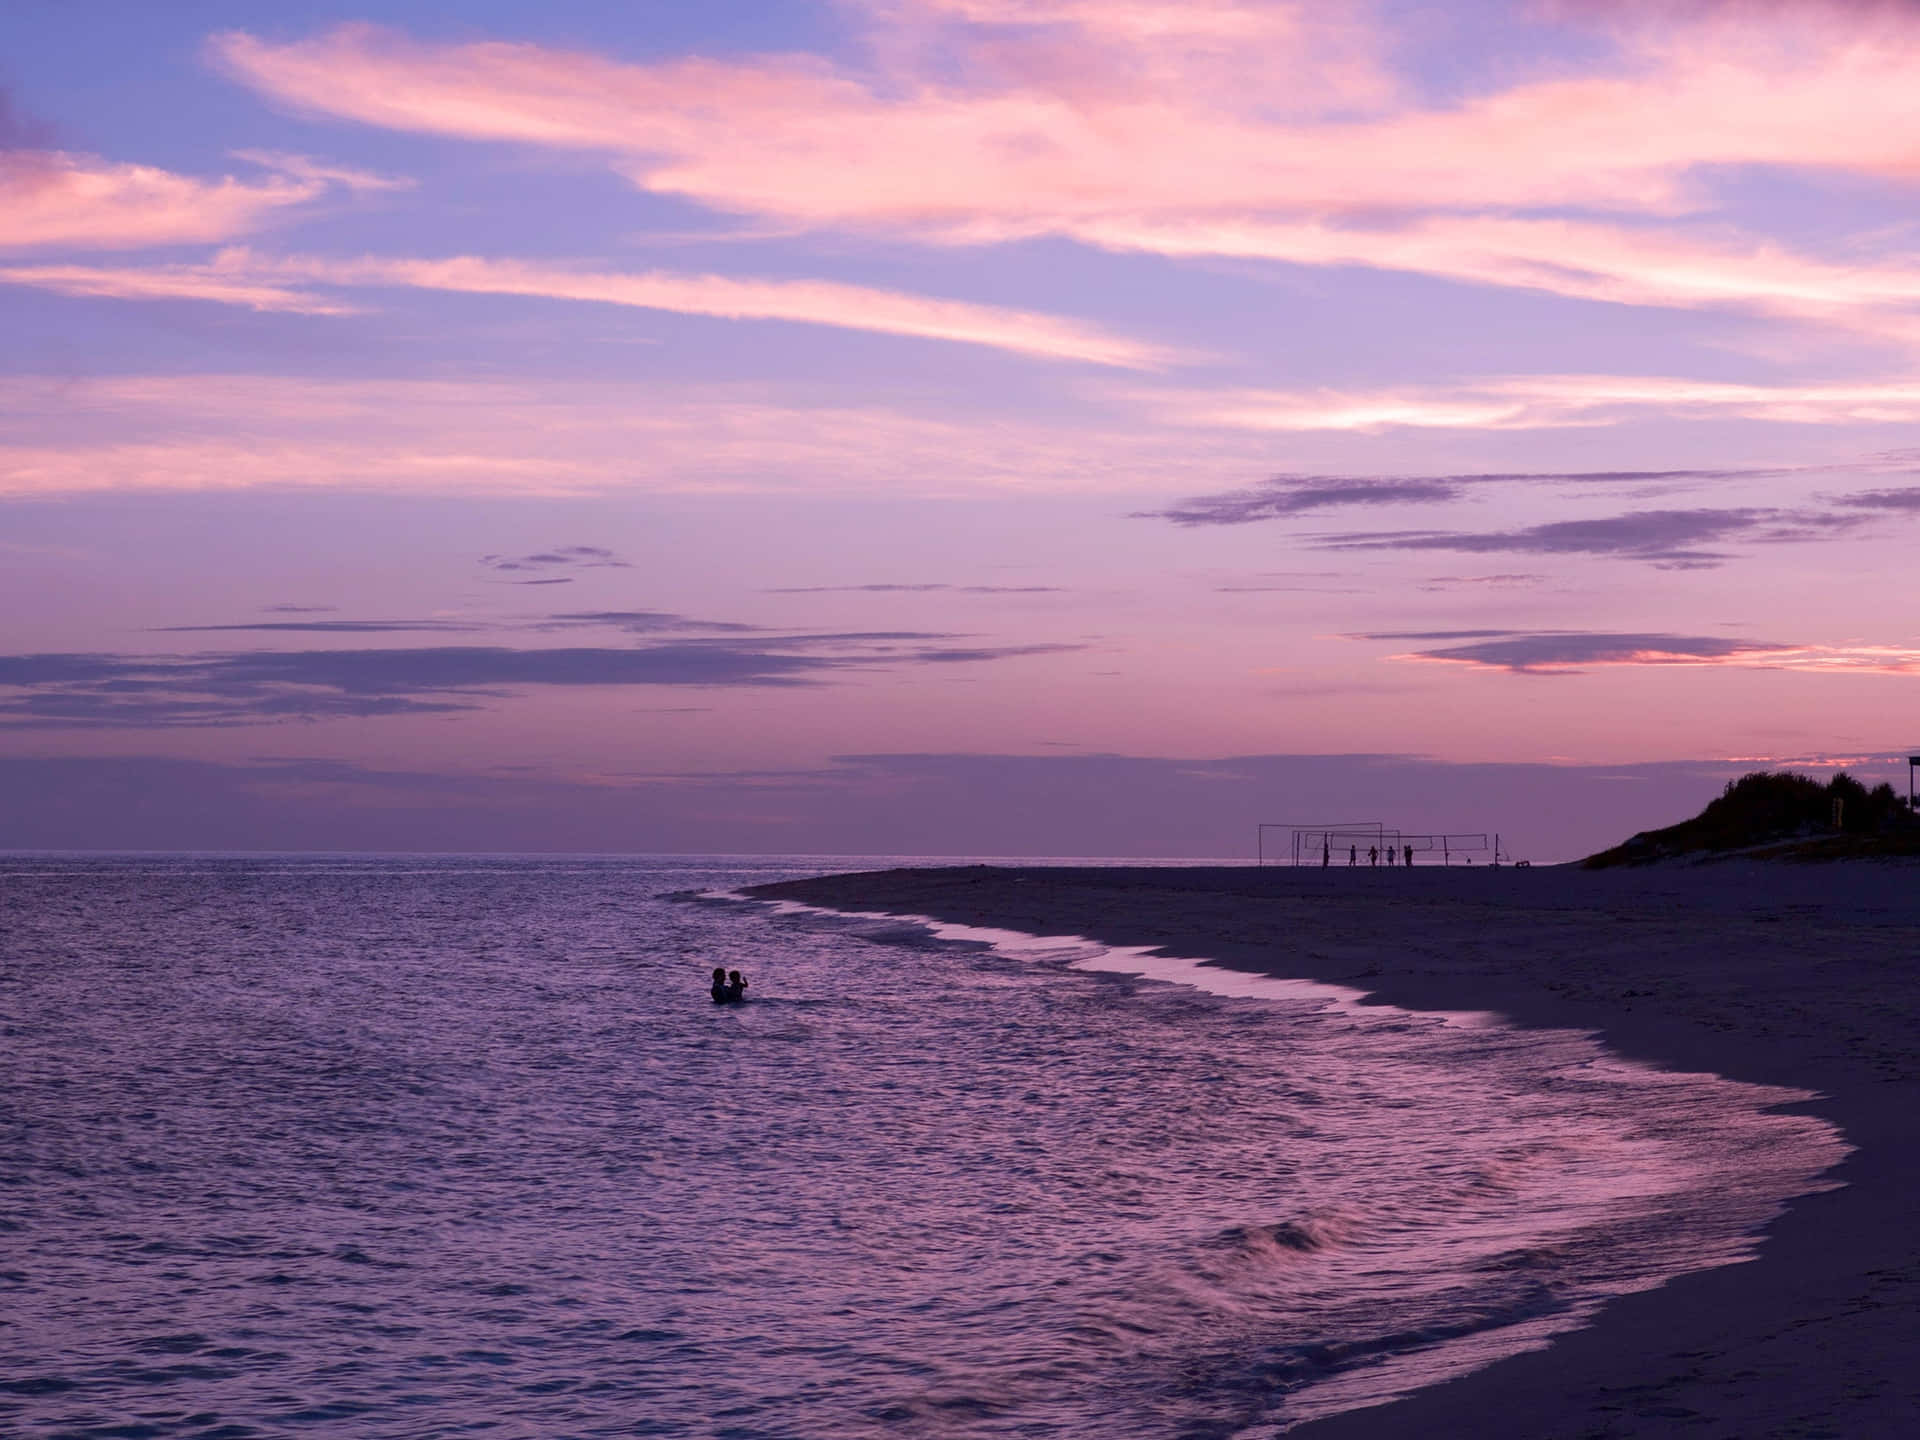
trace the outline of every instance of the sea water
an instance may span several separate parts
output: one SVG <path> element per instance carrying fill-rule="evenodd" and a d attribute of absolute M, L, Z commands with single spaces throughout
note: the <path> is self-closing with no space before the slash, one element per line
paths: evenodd
<path fill-rule="evenodd" d="M 745 901 L 739 887 L 874 859 L 0 857 L 0 1430 L 25 1436 L 622 1437 L 1264 1436 L 1338 1409 L 1374 1403 L 1549 1340 L 1616 1295 L 1754 1254 L 1758 1229 L 1845 1151 L 1831 1126 L 1769 1109 L 1797 1095 L 1623 1063 L 1585 1036 L 1354 1004 L 1352 994 L 1099 946 Z M 712 966 L 745 971 L 750 1003 L 718 1007 L 706 995 Z"/>

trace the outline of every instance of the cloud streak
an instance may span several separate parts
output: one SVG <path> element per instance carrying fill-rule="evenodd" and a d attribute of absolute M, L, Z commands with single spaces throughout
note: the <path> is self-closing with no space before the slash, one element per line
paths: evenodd
<path fill-rule="evenodd" d="M 1029 231 L 1111 213 L 1358 211 L 1423 203 L 1444 208 L 1602 203 L 1633 209 L 1674 209 L 1687 203 L 1686 174 L 1704 164 L 1820 165 L 1863 173 L 1904 174 L 1911 161 L 1901 126 L 1920 115 L 1920 61 L 1897 43 L 1909 29 L 1888 24 L 1872 35 L 1843 12 L 1773 25 L 1751 10 L 1623 36 L 1612 73 L 1517 82 L 1450 107 L 1425 107 L 1377 62 L 1385 38 L 1355 23 L 1320 23 L 1307 5 L 1198 4 L 1189 18 L 1178 7 L 1010 6 L 895 3 L 868 6 L 878 63 L 871 72 L 837 71 L 809 56 L 632 64 L 520 43 L 425 44 L 364 24 L 281 45 L 236 32 L 214 37 L 210 53 L 233 77 L 299 110 L 401 130 L 583 150 L 611 156 L 647 188 L 696 198 L 721 209 L 807 221 L 979 224 L 986 216 Z M 915 27 L 929 44 L 886 45 Z"/>
<path fill-rule="evenodd" d="M 569 545 L 518 556 L 488 554 L 481 557 L 479 563 L 486 568 L 500 572 L 516 572 L 527 571 L 543 573 L 561 569 L 631 568 L 630 563 L 604 547 L 585 545 Z"/>
<path fill-rule="evenodd" d="M 0 377 L 0 495 L 45 495 L 107 490 L 205 491 L 289 487 L 400 493 L 565 495 L 620 491 L 951 497 L 987 493 L 1075 493 L 1161 490 L 1168 472 L 1223 485 L 1261 467 L 1264 442 L 1226 436 L 1197 453 L 1189 435 L 1128 422 L 1104 426 L 982 412 L 896 408 L 879 399 L 828 402 L 800 386 L 656 384 L 545 380 L 349 380 L 201 373 L 96 377 Z"/>
<path fill-rule="evenodd" d="M 1065 587 L 1040 585 L 1024 586 L 964 585 L 932 582 L 928 583 L 878 583 L 843 585 L 826 585 L 770 588 L 762 593 L 773 594 L 878 593 L 886 594 L 942 592 L 946 593 L 986 595 L 1065 593 Z"/>
<path fill-rule="evenodd" d="M 1910 343 L 1920 336 L 1920 281 L 1907 254 L 1829 261 L 1793 253 L 1777 243 L 1721 233 L 1711 239 L 1671 229 L 1532 218 L 1447 215 L 1421 221 L 1340 225 L 1318 221 L 1249 223 L 1228 221 L 1151 224 L 1106 221 L 1086 236 L 1111 249 L 1142 251 L 1178 257 L 1228 256 L 1324 268 L 1347 267 L 1399 271 L 1470 284 L 1539 291 L 1576 300 L 1679 309 L 1729 309 L 1822 323 Z"/>
<path fill-rule="evenodd" d="M 1283 390 L 1168 393 L 1141 397 L 1171 423 L 1263 431 L 1377 432 L 1393 429 L 1533 430 L 1606 425 L 1625 420 L 1658 417 L 1705 420 L 1740 419 L 1799 425 L 1910 423 L 1920 418 L 1920 379 L 1901 377 L 1883 380 L 1760 385 L 1659 376 L 1547 375 L 1495 378 L 1458 384 L 1355 391 Z"/>
<path fill-rule="evenodd" d="M 1663 568 L 1707 568 L 1731 558 L 1727 552 L 1706 547 L 1742 540 L 1808 539 L 1808 529 L 1779 512 L 1748 508 L 1638 511 L 1612 516 L 1552 522 L 1501 532 L 1429 531 L 1361 532 L 1316 536 L 1310 542 L 1320 549 L 1343 551 L 1441 551 L 1481 554 L 1585 555 L 1641 561 Z"/>
<path fill-rule="evenodd" d="M 655 634 L 669 631 L 738 634 L 758 632 L 762 627 L 734 622 L 697 621 L 671 612 L 602 610 L 598 611 L 554 613 L 535 623 L 535 628 L 546 630 L 592 627 L 609 627 L 635 634 Z"/>
<path fill-rule="evenodd" d="M 987 243 L 1052 234 L 1111 249 L 1390 269 L 1611 303 L 1741 309 L 1908 335 L 1920 290 L 1903 253 L 1813 257 L 1690 216 L 1715 209 L 1717 177 L 1747 167 L 1908 179 L 1920 98 L 1920 24 L 1904 6 L 1689 6 L 1623 24 L 1615 11 L 1581 33 L 1582 11 L 1561 10 L 1585 64 L 1542 69 L 1516 64 L 1462 98 L 1435 102 L 1389 64 L 1390 36 L 1360 13 L 1285 3 L 989 4 L 979 0 L 876 0 L 852 7 L 870 61 L 856 68 L 801 54 L 636 64 L 522 43 L 427 44 L 362 24 L 283 44 L 236 32 L 212 40 L 214 62 L 241 82 L 291 109 L 398 130 L 597 154 L 640 187 L 771 224 L 911 235 L 941 243 Z"/>
<path fill-rule="evenodd" d="M 1506 530 L 1482 531 L 1437 528 L 1309 533 L 1303 540 L 1312 548 L 1340 551 L 1448 551 L 1472 554 L 1594 555 L 1648 562 L 1666 568 L 1705 568 L 1731 558 L 1720 546 L 1739 542 L 1772 544 L 1837 539 L 1873 525 L 1877 519 L 1920 515 L 1920 486 L 1812 497 L 1801 505 L 1665 508 L 1551 521 Z M 1191 498 L 1159 510 L 1135 512 L 1141 518 L 1164 518 L 1186 528 L 1238 526 L 1345 508 L 1456 503 L 1485 487 L 1544 487 L 1555 495 L 1626 487 L 1642 491 L 1746 486 L 1764 480 L 1910 470 L 1914 457 L 1899 453 L 1807 467 L 1696 467 L 1653 470 L 1486 472 L 1412 476 L 1276 476 L 1254 487 Z M 1537 582 L 1539 575 L 1498 572 L 1489 576 L 1434 576 L 1424 589 L 1463 584 L 1507 585 Z"/>
<path fill-rule="evenodd" d="M 1389 656 L 1391 660 L 1446 663 L 1527 675 L 1570 675 L 1607 667 L 1669 667 L 1767 669 L 1832 674 L 1920 675 L 1920 651 L 1909 647 L 1865 645 L 1822 646 L 1660 633 L 1627 633 L 1572 631 L 1455 632 L 1458 637 L 1476 636 L 1474 642 Z M 1386 633 L 1355 638 L 1382 639 L 1433 639 L 1456 638 L 1446 632 L 1403 634 Z"/>
<path fill-rule="evenodd" d="M 224 624 L 185 625 L 152 627 L 150 633 L 206 633 L 239 632 L 346 634 L 378 634 L 423 632 L 446 633 L 468 633 L 496 628 L 485 623 L 439 619 L 417 619 L 413 620 L 359 620 L 243 622 Z"/>
<path fill-rule="evenodd" d="M 1186 527 L 1241 525 L 1328 509 L 1362 506 L 1437 503 L 1458 499 L 1463 485 L 1484 477 L 1325 477 L 1275 476 L 1258 486 L 1220 494 L 1195 497 L 1162 510 L 1136 512 L 1137 518 L 1164 518 Z"/>
<path fill-rule="evenodd" d="M 257 230 L 277 216 L 343 188 L 364 189 L 401 183 L 297 157 L 254 155 L 269 173 L 255 181 L 230 176 L 208 181 L 145 165 L 116 163 L 98 157 L 54 151 L 0 149 L 0 250 L 28 250 L 55 246 L 91 250 L 127 250 L 169 245 L 223 242 Z M 43 271 L 40 281 L 16 279 L 11 283 L 37 283 L 52 288 L 114 285 L 131 295 L 137 284 L 123 271 L 99 271 L 88 281 L 80 267 L 66 266 Z M 145 298 L 157 298 L 161 289 L 213 284 L 218 276 L 195 281 L 193 270 L 173 270 L 147 280 Z M 229 281 L 226 303 L 251 303 L 234 298 L 239 282 Z"/>
<path fill-rule="evenodd" d="M 950 637 L 908 632 L 853 635 L 760 637 L 751 640 L 699 637 L 618 649 L 598 647 L 519 649 L 496 646 L 452 646 L 143 656 L 61 653 L 0 656 L 0 729 L 182 728 L 450 713 L 479 710 L 531 689 L 594 687 L 788 687 L 820 682 L 838 674 L 909 664 L 967 664 L 1061 653 L 1080 647 L 1058 645 L 956 646 Z"/>
<path fill-rule="evenodd" d="M 1162 370 L 1183 358 L 1174 350 L 1109 333 L 1099 325 L 1036 312 L 827 281 L 759 279 L 663 271 L 615 272 L 467 256 L 442 259 L 273 257 L 233 248 L 205 264 L 158 267 L 43 265 L 0 267 L 0 283 L 35 287 L 66 295 L 134 300 L 195 300 L 314 315 L 351 314 L 364 307 L 315 293 L 311 287 L 410 289 L 591 303 L 728 320 L 786 322 L 989 347 L 1030 357 L 1136 370 Z"/>
<path fill-rule="evenodd" d="M 1588 489 L 1619 486 L 1663 486 L 1753 481 L 1796 473 L 1784 467 L 1692 467 L 1654 470 L 1474 472 L 1427 475 L 1373 476 L 1276 475 L 1252 487 L 1188 499 L 1161 510 L 1136 512 L 1137 518 L 1164 518 L 1186 527 L 1229 526 L 1262 522 L 1330 509 L 1446 503 L 1461 499 L 1472 489 L 1490 486 L 1533 485 Z M 1827 466 L 1828 471 L 1883 468 L 1881 461 Z"/>
<path fill-rule="evenodd" d="M 270 282 L 253 279 L 215 267 L 197 266 L 166 267 L 51 265 L 0 266 L 0 283 L 43 290 L 68 297 L 144 301 L 201 301 L 241 307 L 258 312 L 276 312 L 320 316 L 339 316 L 360 313 L 361 307 Z"/>

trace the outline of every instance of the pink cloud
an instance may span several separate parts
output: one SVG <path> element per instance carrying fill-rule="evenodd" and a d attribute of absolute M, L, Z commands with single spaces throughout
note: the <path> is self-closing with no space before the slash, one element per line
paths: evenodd
<path fill-rule="evenodd" d="M 356 167 L 342 165 L 288 152 L 251 149 L 238 149 L 231 152 L 233 157 L 259 166 L 276 174 L 319 186 L 337 186 L 350 191 L 363 192 L 395 191 L 413 189 L 415 183 L 411 178 L 383 175 Z"/>
<path fill-rule="evenodd" d="M 1920 674 L 1920 648 L 1859 643 L 1835 645 L 1731 642 L 1682 636 L 1590 635 L 1579 632 L 1529 634 L 1515 631 L 1513 638 L 1386 656 L 1388 661 L 1453 665 L 1525 675 L 1564 675 L 1609 668 L 1709 668 L 1788 671 L 1823 674 L 1906 676 Z"/>
<path fill-rule="evenodd" d="M 1334 103 L 1318 54 L 1300 42 L 1330 28 L 1298 19 L 1303 10 L 1277 6 L 1236 48 L 1217 47 L 1197 61 L 1192 47 L 1159 45 L 1151 33 L 1090 27 L 1090 7 L 1051 6 L 1055 26 L 1007 26 L 979 36 L 959 64 L 979 85 L 943 86 L 917 75 L 917 50 L 890 27 L 879 36 L 880 72 L 845 74 L 812 57 L 776 57 L 738 64 L 693 60 L 639 66 L 521 44 L 421 45 L 370 26 L 348 26 L 305 42 L 277 46 L 237 32 L 215 38 L 212 54 L 228 72 L 292 107 L 403 130 L 600 151 L 644 188 L 687 196 L 720 209 L 805 224 L 905 226 L 955 238 L 1068 230 L 1076 217 L 1139 207 L 1244 207 L 1297 196 L 1308 177 L 1329 168 L 1259 116 L 1297 89 Z M 1243 6 L 1200 6 L 1219 19 L 1254 15 Z M 950 16 L 907 5 L 902 12 L 922 22 Z M 1225 52 L 1239 78 L 1223 82 L 1217 62 Z M 1377 81 L 1354 80 L 1363 98 L 1376 99 Z"/>
<path fill-rule="evenodd" d="M 68 265 L 34 265 L 30 266 L 0 266 L 0 283 L 33 287 L 69 296 L 137 300 L 194 300 L 243 306 L 258 311 L 277 311 L 314 315 L 339 315 L 355 313 L 355 308 L 306 293 L 206 266 L 147 267 L 107 267 Z"/>
<path fill-rule="evenodd" d="M 806 224 L 904 228 L 955 239 L 1062 232 L 1127 217 L 1157 221 L 1570 205 L 1672 213 L 1698 204 L 1693 171 L 1721 165 L 1811 166 L 1910 178 L 1917 163 L 1910 137 L 1920 119 L 1920 46 L 1908 21 L 1866 21 L 1848 6 L 1723 18 L 1712 12 L 1623 34 L 1615 59 L 1591 74 L 1525 79 L 1447 107 L 1415 104 L 1380 66 L 1383 39 L 1355 20 L 1328 24 L 1309 6 L 1048 3 L 1037 7 L 937 0 L 872 6 L 871 68 L 855 72 L 809 56 L 636 65 L 522 44 L 423 45 L 362 25 L 283 45 L 236 33 L 216 37 L 213 54 L 229 72 L 287 105 L 399 129 L 603 151 L 645 188 L 687 196 L 723 210 Z M 937 34 L 945 67 L 935 70 L 917 39 Z"/>
<path fill-rule="evenodd" d="M 1195 447 L 1190 434 L 1117 424 L 1107 427 L 908 410 L 880 403 L 825 405 L 769 393 L 766 386 L 635 386 L 620 383 L 465 381 L 339 381 L 214 374 L 63 380 L 0 378 L 0 495 L 54 495 L 95 491 L 313 488 L 390 493 L 568 495 L 615 492 L 946 497 L 988 494 L 1155 493 L 1176 466 L 1198 484 L 1225 486 L 1264 463 L 1266 445 L 1256 436 Z"/>
<path fill-rule="evenodd" d="M 1137 369 L 1160 368 L 1177 358 L 1170 350 L 1115 335 L 1096 326 L 1051 315 L 825 281 L 750 279 L 659 271 L 631 272 L 584 271 L 515 261 L 465 257 L 430 260 L 367 258 L 340 260 L 308 258 L 271 259 L 237 254 L 222 259 L 231 268 L 271 276 L 345 286 L 400 286 L 480 294 L 513 295 L 600 303 L 732 319 L 779 320 L 982 345 L 1042 357 Z"/>
<path fill-rule="evenodd" d="M 1446 215 L 1364 227 L 1317 221 L 1103 221 L 1087 226 L 1082 237 L 1107 248 L 1186 256 L 1227 255 L 1317 266 L 1352 266 L 1415 272 L 1453 280 L 1529 289 L 1602 302 L 1682 308 L 1732 307 L 1832 324 L 1908 342 L 1920 336 L 1920 272 L 1905 255 L 1846 262 L 1826 262 L 1724 230 L 1706 236 L 1676 229 L 1498 215 Z"/>
<path fill-rule="evenodd" d="M 398 287 L 600 303 L 729 319 L 777 320 L 989 346 L 1022 354 L 1124 368 L 1151 369 L 1173 363 L 1177 352 L 1112 334 L 1096 326 L 1044 314 L 824 281 L 750 279 L 669 272 L 603 272 L 474 257 L 437 259 L 270 257 L 230 248 L 205 265 L 144 268 L 59 265 L 0 267 L 0 283 L 30 285 L 70 295 L 144 300 L 193 299 L 318 315 L 352 314 L 354 308 L 289 286 L 287 282 L 336 287 Z"/>
<path fill-rule="evenodd" d="M 1759 385 L 1675 378 L 1592 375 L 1498 377 L 1459 385 L 1352 391 L 1338 390 L 1175 392 L 1141 396 L 1172 423 L 1271 431 L 1377 431 L 1392 428 L 1520 430 L 1601 425 L 1632 417 L 1661 416 L 1688 419 L 1735 418 L 1797 424 L 1910 423 L 1920 419 L 1920 379 L 1902 377 L 1855 382 Z"/>
<path fill-rule="evenodd" d="M 83 249 L 133 249 L 166 245 L 220 242 L 255 230 L 290 208 L 311 202 L 336 186 L 394 188 L 401 183 L 292 156 L 249 156 L 270 170 L 264 178 L 250 182 L 227 176 L 209 181 L 149 166 L 114 163 L 96 157 L 52 151 L 0 150 L 0 250 L 60 246 Z"/>
<path fill-rule="evenodd" d="M 950 245 L 1059 234 L 1108 249 L 1390 269 L 1618 304 L 1733 308 L 1843 328 L 1909 346 L 1920 339 L 1912 259 L 1884 238 L 1838 260 L 1802 255 L 1732 227 L 1676 227 L 1676 218 L 1709 208 L 1715 168 L 1764 165 L 1913 179 L 1920 170 L 1920 19 L 1897 9 L 1840 5 L 1570 11 L 1584 23 L 1608 26 L 1614 53 L 1576 73 L 1531 74 L 1450 104 L 1425 103 L 1390 67 L 1390 35 L 1362 9 L 1208 0 L 867 0 L 864 66 L 797 55 L 637 64 L 521 43 L 424 44 L 363 24 L 283 45 L 232 32 L 211 42 L 217 64 L 270 97 L 301 110 L 402 130 L 597 152 L 637 185 L 771 225 L 882 231 Z"/>

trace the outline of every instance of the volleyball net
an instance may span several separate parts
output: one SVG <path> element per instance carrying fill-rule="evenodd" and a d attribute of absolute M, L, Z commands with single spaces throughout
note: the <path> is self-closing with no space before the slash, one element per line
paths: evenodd
<path fill-rule="evenodd" d="M 1408 832 L 1378 821 L 1300 824 L 1277 822 L 1258 825 L 1257 863 L 1299 866 L 1368 866 L 1445 865 L 1483 863 L 1502 864 L 1511 858 L 1502 848 L 1497 832 Z"/>

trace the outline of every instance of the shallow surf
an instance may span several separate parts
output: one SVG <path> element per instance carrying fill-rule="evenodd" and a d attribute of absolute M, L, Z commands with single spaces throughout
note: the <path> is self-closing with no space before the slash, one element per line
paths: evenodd
<path fill-rule="evenodd" d="M 0 1419 L 70 1434 L 415 1436 L 485 1426 L 520 1434 L 1201 1436 L 1263 1433 L 1401 1393 L 1552 1338 L 1614 1295 L 1753 1254 L 1757 1230 L 1845 1150 L 1830 1125 L 1770 1109 L 1799 1095 L 1628 1065 L 1583 1036 L 1353 1004 L 1352 993 L 1051 938 L 746 903 L 712 894 L 819 869 L 794 859 L 194 859 L 0 864 L 6 1020 L 0 1111 L 17 1163 L 5 1195 L 10 1325 L 0 1332 Z M 748 975 L 750 1003 L 715 1007 L 705 987 L 716 963 Z"/>

